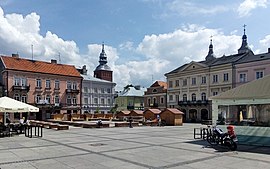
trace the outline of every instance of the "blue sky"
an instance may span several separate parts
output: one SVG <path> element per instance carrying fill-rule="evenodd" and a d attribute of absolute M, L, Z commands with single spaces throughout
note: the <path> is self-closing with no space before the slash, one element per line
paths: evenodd
<path fill-rule="evenodd" d="M 104 41 L 109 65 L 114 72 L 114 80 L 117 84 L 117 90 L 128 84 L 141 85 L 148 88 L 156 80 L 166 81 L 164 74 L 184 64 L 193 61 L 204 60 L 208 50 L 210 36 L 213 36 L 214 53 L 219 57 L 236 53 L 241 44 L 241 37 L 243 33 L 243 24 L 247 25 L 246 30 L 249 45 L 255 53 L 266 52 L 270 45 L 270 25 L 266 16 L 270 16 L 269 0 L 231 0 L 221 1 L 199 0 L 63 0 L 59 1 L 53 0 L 0 0 L 0 53 L 6 55 L 18 52 L 22 58 L 31 58 L 31 45 L 34 45 L 34 58 L 38 60 L 50 61 L 52 59 L 58 59 L 62 63 L 75 65 L 77 68 L 87 64 L 89 74 L 93 74 L 93 70 L 97 66 L 102 43 Z"/>

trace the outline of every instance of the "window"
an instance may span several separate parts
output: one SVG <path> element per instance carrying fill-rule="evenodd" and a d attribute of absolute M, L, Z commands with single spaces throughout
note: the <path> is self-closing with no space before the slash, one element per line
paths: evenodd
<path fill-rule="evenodd" d="M 256 79 L 259 79 L 263 77 L 263 71 L 257 71 L 256 74 Z"/>
<path fill-rule="evenodd" d="M 84 93 L 88 93 L 88 88 L 86 87 L 84 87 Z"/>
<path fill-rule="evenodd" d="M 173 82 L 171 81 L 169 81 L 169 88 L 172 88 L 173 86 Z"/>
<path fill-rule="evenodd" d="M 213 75 L 213 83 L 218 83 L 218 75 Z"/>
<path fill-rule="evenodd" d="M 101 98 L 101 104 L 104 105 L 105 103 L 105 102 L 104 98 Z"/>
<path fill-rule="evenodd" d="M 94 98 L 94 104 L 98 104 L 98 98 Z"/>
<path fill-rule="evenodd" d="M 46 80 L 45 88 L 46 86 L 46 88 L 50 88 L 51 84 L 50 86 L 50 80 Z"/>
<path fill-rule="evenodd" d="M 96 88 L 94 88 L 94 93 L 98 93 L 98 89 Z"/>
<path fill-rule="evenodd" d="M 161 97 L 160 99 L 160 103 L 163 104 L 164 104 L 164 97 Z"/>
<path fill-rule="evenodd" d="M 50 95 L 46 95 L 46 103 L 49 104 L 50 104 L 51 100 L 51 96 Z"/>
<path fill-rule="evenodd" d="M 16 93 L 14 96 L 14 99 L 20 101 L 20 95 Z"/>
<path fill-rule="evenodd" d="M 101 88 L 101 93 L 105 93 L 105 92 L 104 88 Z"/>
<path fill-rule="evenodd" d="M 183 94 L 183 101 L 187 101 L 187 94 Z"/>
<path fill-rule="evenodd" d="M 153 98 L 153 104 L 157 103 L 156 102 L 156 98 Z"/>
<path fill-rule="evenodd" d="M 178 102 L 179 101 L 179 97 L 181 96 L 177 95 L 175 96 L 176 98 L 176 102 Z"/>
<path fill-rule="evenodd" d="M 206 84 L 206 76 L 202 76 L 202 77 L 201 81 L 202 79 L 201 83 L 203 84 Z"/>
<path fill-rule="evenodd" d="M 169 100 L 172 101 L 173 99 L 173 95 L 169 95 Z"/>
<path fill-rule="evenodd" d="M 239 80 L 241 83 L 246 82 L 247 82 L 246 74 L 242 73 L 240 74 L 239 75 Z"/>
<path fill-rule="evenodd" d="M 55 80 L 55 89 L 60 89 L 60 81 L 59 80 Z"/>
<path fill-rule="evenodd" d="M 72 83 L 69 81 L 67 81 L 67 89 L 72 89 Z"/>
<path fill-rule="evenodd" d="M 187 86 L 187 79 L 184 79 L 183 82 L 183 86 Z"/>
<path fill-rule="evenodd" d="M 27 97 L 24 93 L 21 98 L 21 101 L 25 103 L 27 103 Z"/>
<path fill-rule="evenodd" d="M 21 85 L 23 86 L 27 86 L 27 82 L 26 78 L 21 78 Z"/>
<path fill-rule="evenodd" d="M 151 103 L 151 99 L 149 97 L 148 99 L 148 105 L 152 104 Z"/>
<path fill-rule="evenodd" d="M 179 80 L 176 80 L 175 82 L 175 86 L 178 87 L 179 87 Z"/>
<path fill-rule="evenodd" d="M 196 94 L 194 92 L 192 95 L 192 101 L 196 101 Z"/>
<path fill-rule="evenodd" d="M 153 89 L 152 92 L 153 93 L 157 93 L 157 89 Z"/>
<path fill-rule="evenodd" d="M 111 89 L 109 88 L 107 88 L 107 93 L 111 93 Z"/>
<path fill-rule="evenodd" d="M 37 79 L 36 82 L 36 87 L 41 88 L 42 87 L 42 83 L 41 79 Z"/>
<path fill-rule="evenodd" d="M 86 96 L 84 99 L 84 104 L 88 104 L 88 98 Z"/>
<path fill-rule="evenodd" d="M 77 90 L 77 84 L 78 83 L 74 82 L 72 84 L 72 89 Z"/>
<path fill-rule="evenodd" d="M 36 94 L 36 103 L 40 103 L 41 97 L 42 96 L 38 94 L 37 96 Z"/>
<path fill-rule="evenodd" d="M 111 99 L 109 98 L 107 100 L 109 106 L 111 103 Z"/>
<path fill-rule="evenodd" d="M 216 92 L 213 92 L 213 96 L 218 95 L 218 92 L 214 91 Z"/>
<path fill-rule="evenodd" d="M 14 85 L 16 86 L 20 86 L 21 85 L 20 82 L 20 78 L 18 77 L 14 77 Z"/>
<path fill-rule="evenodd" d="M 196 78 L 192 78 L 192 82 L 191 83 L 192 85 L 196 85 Z"/>
<path fill-rule="evenodd" d="M 73 105 L 77 105 L 77 97 L 75 95 L 72 100 Z"/>
<path fill-rule="evenodd" d="M 56 94 L 54 102 L 55 104 L 59 104 L 60 102 L 59 96 L 57 95 Z"/>
<path fill-rule="evenodd" d="M 201 95 L 201 99 L 202 101 L 206 101 L 206 93 L 202 93 Z"/>
<path fill-rule="evenodd" d="M 224 82 L 230 81 L 229 80 L 229 74 L 228 73 L 224 73 L 223 78 Z"/>
<path fill-rule="evenodd" d="M 69 94 L 67 97 L 67 105 L 71 105 L 71 96 Z"/>

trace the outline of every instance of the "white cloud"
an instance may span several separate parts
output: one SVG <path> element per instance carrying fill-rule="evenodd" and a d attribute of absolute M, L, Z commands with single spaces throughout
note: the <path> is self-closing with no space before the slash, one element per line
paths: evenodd
<path fill-rule="evenodd" d="M 154 35 L 147 35 L 139 45 L 137 50 L 148 57 L 148 59 L 159 59 L 166 60 L 170 62 L 170 68 L 167 69 L 167 71 L 177 67 L 193 60 L 204 60 L 208 52 L 208 48 L 210 40 L 210 36 L 214 35 L 213 39 L 214 51 L 215 54 L 220 57 L 225 53 L 228 54 L 235 53 L 241 44 L 241 37 L 234 35 L 225 35 L 220 31 L 216 29 L 210 29 L 202 27 L 195 25 L 189 25 L 182 28 L 171 33 L 166 34 Z"/>
<path fill-rule="evenodd" d="M 212 6 L 214 5 L 210 5 L 204 6 L 206 5 L 199 5 L 197 2 L 196 4 L 189 1 L 182 1 L 174 0 L 174 1 L 167 3 L 166 6 L 169 10 L 171 12 L 177 14 L 184 15 L 182 16 L 191 15 L 196 15 L 200 14 L 205 15 L 212 15 L 217 13 L 221 13 L 230 10 L 229 8 L 223 5 L 218 5 Z"/>
<path fill-rule="evenodd" d="M 18 14 L 9 14 L 5 15 L 1 7 L 0 10 L 0 43 L 1 47 L 0 51 L 2 54 L 11 55 L 11 53 L 18 53 L 23 57 L 27 58 L 31 58 L 32 54 L 31 46 L 33 45 L 33 51 L 34 59 L 39 60 L 43 60 L 48 61 L 51 59 L 59 59 L 59 55 L 60 53 L 61 63 L 70 63 L 74 64 L 74 65 L 80 61 L 79 49 L 74 41 L 66 41 L 60 38 L 55 34 L 48 31 L 44 37 L 40 35 L 40 21 L 39 23 L 40 16 L 35 13 L 30 14 L 25 16 Z"/>
<path fill-rule="evenodd" d="M 108 64 L 113 71 L 114 76 L 114 80 L 117 84 L 117 90 L 121 89 L 128 84 L 140 85 L 148 88 L 152 83 L 152 76 L 154 80 L 166 80 L 164 74 L 180 66 L 193 60 L 199 61 L 204 59 L 208 52 L 210 36 L 214 35 L 213 40 L 215 54 L 219 57 L 224 54 L 231 54 L 236 53 L 241 44 L 241 36 L 237 36 L 233 34 L 225 35 L 220 29 L 211 29 L 192 24 L 183 27 L 170 33 L 146 35 L 139 45 L 134 46 L 133 42 L 127 42 L 120 45 L 116 48 L 105 44 L 105 51 L 107 55 Z M 68 41 L 61 38 L 49 31 L 43 36 L 39 33 L 40 27 L 39 17 L 35 12 L 25 16 L 17 14 L 11 14 L 5 15 L 0 7 L 0 37 L 1 53 L 8 55 L 19 52 L 20 57 L 31 58 L 31 45 L 34 44 L 34 59 L 41 60 L 50 61 L 50 59 L 59 59 L 60 52 L 61 63 L 74 65 L 77 67 L 87 65 L 88 72 L 91 76 L 97 65 L 98 67 L 99 55 L 102 49 L 101 44 L 89 44 L 87 54 L 81 54 L 78 47 L 74 41 Z M 118 62 L 124 58 L 125 62 Z"/>
<path fill-rule="evenodd" d="M 260 40 L 259 43 L 259 49 L 256 50 L 256 53 L 264 53 L 268 51 L 265 51 L 269 48 L 270 44 L 270 35 L 268 35 L 263 38 L 265 39 Z"/>
<path fill-rule="evenodd" d="M 237 10 L 238 13 L 240 17 L 243 17 L 248 16 L 252 13 L 250 12 L 255 9 L 260 7 L 265 8 L 267 8 L 268 4 L 268 0 L 246 0 L 240 4 Z"/>

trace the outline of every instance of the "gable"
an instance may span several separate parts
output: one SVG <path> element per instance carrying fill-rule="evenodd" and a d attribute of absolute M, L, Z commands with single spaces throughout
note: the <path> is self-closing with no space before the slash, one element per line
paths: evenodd
<path fill-rule="evenodd" d="M 192 61 L 193 62 L 191 62 L 184 67 L 181 71 L 190 71 L 193 70 L 191 71 L 195 70 L 207 68 L 208 66 L 204 64 Z"/>

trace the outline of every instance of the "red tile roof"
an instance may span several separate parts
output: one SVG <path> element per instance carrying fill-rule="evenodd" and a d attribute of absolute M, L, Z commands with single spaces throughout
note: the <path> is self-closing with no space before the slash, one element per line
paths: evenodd
<path fill-rule="evenodd" d="M 152 87 L 156 87 L 161 86 L 165 88 L 166 90 L 167 88 L 167 83 L 163 81 L 156 81 L 155 83 L 150 86 Z"/>
<path fill-rule="evenodd" d="M 77 77 L 81 77 L 79 72 L 78 72 L 74 66 L 70 65 L 59 64 L 41 61 L 30 60 L 21 58 L 6 56 L 1 56 L 1 59 L 4 65 L 7 70 L 15 70 L 32 72 L 37 73 L 42 73 L 58 75 L 71 76 Z"/>

